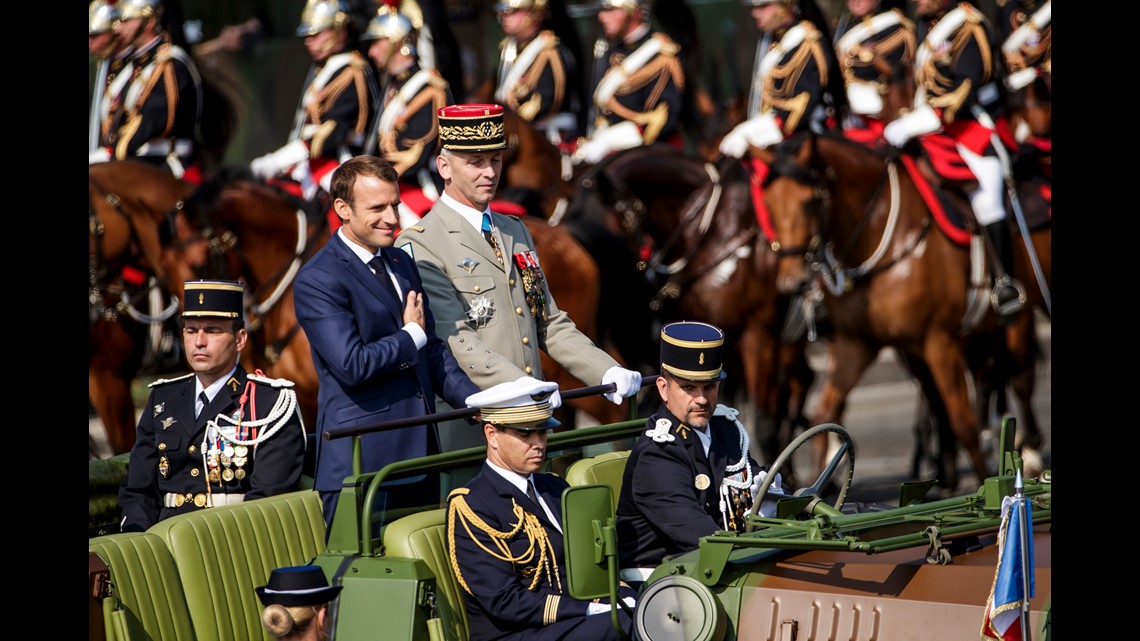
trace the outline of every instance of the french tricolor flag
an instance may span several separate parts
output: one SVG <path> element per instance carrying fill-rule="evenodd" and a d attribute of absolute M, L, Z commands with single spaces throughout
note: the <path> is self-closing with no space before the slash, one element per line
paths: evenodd
<path fill-rule="evenodd" d="M 1035 593 L 1031 505 L 1027 499 L 1006 496 L 1002 504 L 1002 523 L 998 534 L 999 555 L 994 584 L 987 600 L 981 638 L 999 641 L 1021 641 L 1025 638 L 1022 634 L 1022 608 Z M 1023 528 L 1026 536 L 1022 536 Z"/>

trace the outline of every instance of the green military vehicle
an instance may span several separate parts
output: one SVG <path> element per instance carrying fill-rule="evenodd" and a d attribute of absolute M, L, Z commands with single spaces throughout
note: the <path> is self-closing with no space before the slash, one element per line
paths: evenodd
<path fill-rule="evenodd" d="M 1021 462 L 1013 447 L 1013 420 L 1008 418 L 1000 439 L 999 475 L 988 478 L 976 493 L 947 499 L 925 500 L 935 481 L 902 484 L 897 505 L 865 504 L 846 500 L 856 463 L 854 443 L 842 426 L 823 424 L 801 434 L 772 465 L 779 471 L 810 438 L 827 434 L 840 436 L 841 447 L 816 482 L 779 501 L 775 519 L 749 514 L 747 533 L 718 532 L 703 539 L 699 550 L 666 560 L 647 578 L 632 616 L 641 641 L 735 641 L 834 639 L 861 641 L 921 638 L 928 641 L 979 639 L 988 597 L 995 586 L 1003 498 L 1014 494 Z M 468 633 L 464 595 L 448 560 L 446 509 L 439 504 L 388 511 L 381 509 L 382 481 L 428 474 L 452 475 L 481 466 L 486 451 L 480 447 L 395 463 L 378 472 L 347 477 L 327 542 L 319 495 L 311 489 L 172 517 L 141 533 L 116 533 L 90 538 L 91 640 L 222 641 L 271 640 L 259 621 L 261 606 L 253 589 L 265 584 L 273 567 L 313 563 L 344 588 L 334 605 L 335 641 L 464 641 Z M 645 431 L 644 419 L 551 434 L 548 446 L 548 467 L 561 470 L 572 486 L 563 496 L 568 586 L 573 597 L 585 599 L 616 594 L 617 569 L 614 506 L 628 452 L 612 449 Z M 1031 511 L 1033 564 L 1034 595 L 1024 616 L 1032 639 L 1050 638 L 1051 586 L 1051 480 L 1049 472 L 1024 482 L 1022 509 Z M 829 505 L 821 495 L 833 480 L 841 488 Z"/>

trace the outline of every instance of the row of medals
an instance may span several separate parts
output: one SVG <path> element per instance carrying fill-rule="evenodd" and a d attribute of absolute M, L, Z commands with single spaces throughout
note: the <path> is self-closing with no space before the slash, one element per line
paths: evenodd
<path fill-rule="evenodd" d="M 247 473 L 244 467 L 248 461 L 248 447 L 244 445 L 233 445 L 228 443 L 220 450 L 214 447 L 208 452 L 207 459 L 209 470 L 207 477 L 210 483 L 218 483 L 225 481 L 241 480 L 245 478 Z M 219 466 L 223 468 L 219 471 Z"/>

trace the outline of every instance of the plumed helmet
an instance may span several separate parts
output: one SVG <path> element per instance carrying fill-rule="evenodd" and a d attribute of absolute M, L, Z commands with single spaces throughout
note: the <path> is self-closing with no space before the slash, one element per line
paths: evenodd
<path fill-rule="evenodd" d="M 120 20 L 145 19 L 154 16 L 162 5 L 161 0 L 122 0 L 117 3 Z"/>
<path fill-rule="evenodd" d="M 770 4 L 778 4 L 786 6 L 791 6 L 796 4 L 796 0 L 742 0 L 741 5 L 748 7 L 758 7 Z"/>
<path fill-rule="evenodd" d="M 494 8 L 496 13 L 503 12 L 509 10 L 528 10 L 545 11 L 548 4 L 547 0 L 501 0 L 496 3 Z"/>
<path fill-rule="evenodd" d="M 369 23 L 361 39 L 366 41 L 382 39 L 388 39 L 394 42 L 414 42 L 417 30 L 410 19 L 388 5 L 381 5 Z"/>
<path fill-rule="evenodd" d="M 120 17 L 119 11 L 114 0 L 94 0 L 89 7 L 89 35 L 104 33 L 111 31 Z"/>
<path fill-rule="evenodd" d="M 308 0 L 302 12 L 299 26 L 296 31 L 297 37 L 304 37 L 314 35 L 330 28 L 339 29 L 344 28 L 351 20 L 348 9 L 342 0 Z"/>

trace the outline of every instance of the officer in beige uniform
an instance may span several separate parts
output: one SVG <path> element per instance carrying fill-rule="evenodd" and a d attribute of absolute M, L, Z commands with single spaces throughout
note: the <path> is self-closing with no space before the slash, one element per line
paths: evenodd
<path fill-rule="evenodd" d="M 189 281 L 185 283 L 183 346 L 192 374 L 154 382 L 138 423 L 136 442 L 131 452 L 128 473 L 120 489 L 118 501 L 123 513 L 121 531 L 144 531 L 160 520 L 183 513 L 297 490 L 305 451 L 305 433 L 292 382 L 247 373 L 237 360 L 249 338 L 242 318 L 244 287 L 239 281 Z"/>
<path fill-rule="evenodd" d="M 542 379 L 539 350 L 544 351 L 576 378 L 589 384 L 616 383 L 616 391 L 606 396 L 616 404 L 640 390 L 641 374 L 621 367 L 610 355 L 596 346 L 557 305 L 548 288 L 532 235 L 520 219 L 489 210 L 500 177 L 505 139 L 501 105 L 456 105 L 439 110 L 441 153 L 436 162 L 445 183 L 444 193 L 418 225 L 405 229 L 395 243 L 416 260 L 435 319 L 435 332 L 445 341 L 467 375 L 481 389 L 522 378 Z M 463 422 L 458 429 L 440 429 L 443 451 L 479 445 L 478 436 Z"/>

